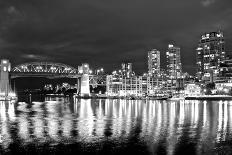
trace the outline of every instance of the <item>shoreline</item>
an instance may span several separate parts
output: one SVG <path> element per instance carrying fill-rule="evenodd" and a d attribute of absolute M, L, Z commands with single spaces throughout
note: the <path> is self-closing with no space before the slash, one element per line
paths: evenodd
<path fill-rule="evenodd" d="M 185 97 L 185 100 L 232 100 L 232 96 L 220 96 L 222 95 L 218 96 L 214 95 L 216 96 L 194 96 L 190 97 L 192 96 L 188 97 Z"/>
<path fill-rule="evenodd" d="M 222 95 L 215 95 L 207 96 L 209 95 L 199 96 L 195 96 L 177 97 L 158 97 L 142 97 L 130 96 L 126 97 L 122 96 L 107 96 L 103 95 L 99 96 L 97 95 L 85 96 L 81 96 L 73 94 L 72 95 L 68 94 L 42 94 L 46 96 L 57 97 L 70 97 L 70 96 L 75 98 L 84 99 L 117 99 L 134 100 L 173 100 L 177 101 L 182 100 L 216 100 L 214 101 L 221 100 L 232 100 L 232 96 Z M 2 101 L 17 100 L 17 96 L 16 98 L 1 98 L 0 96 L 0 101 Z"/>

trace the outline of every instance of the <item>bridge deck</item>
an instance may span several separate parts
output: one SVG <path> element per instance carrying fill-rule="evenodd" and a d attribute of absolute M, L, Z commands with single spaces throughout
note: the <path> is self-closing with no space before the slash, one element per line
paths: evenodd
<path fill-rule="evenodd" d="M 79 74 L 73 74 L 57 73 L 47 73 L 37 72 L 39 73 L 32 72 L 34 73 L 28 72 L 10 72 L 10 77 L 11 79 L 15 78 L 24 77 L 43 77 L 51 79 L 54 78 L 79 78 L 82 76 Z"/>

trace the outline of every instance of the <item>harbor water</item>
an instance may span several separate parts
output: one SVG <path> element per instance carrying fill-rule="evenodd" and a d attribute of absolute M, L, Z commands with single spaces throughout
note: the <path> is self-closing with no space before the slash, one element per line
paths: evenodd
<path fill-rule="evenodd" d="M 212 101 L 182 100 L 178 101 L 132 100 L 108 99 L 78 99 L 70 97 L 25 96 L 15 103 L 4 101 L 0 101 L 0 154 L 103 154 L 159 154 L 176 155 L 183 154 L 194 155 L 207 154 L 211 155 L 216 154 L 232 154 L 232 101 Z"/>

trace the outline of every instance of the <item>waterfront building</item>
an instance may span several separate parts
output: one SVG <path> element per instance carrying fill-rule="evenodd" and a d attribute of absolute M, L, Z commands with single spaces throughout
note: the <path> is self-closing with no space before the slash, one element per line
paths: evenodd
<path fill-rule="evenodd" d="M 167 61 L 167 73 L 170 79 L 176 79 L 181 78 L 182 74 L 182 65 L 181 63 L 180 48 L 178 47 L 173 46 L 175 45 L 169 44 L 168 49 L 166 53 Z"/>
<path fill-rule="evenodd" d="M 154 49 L 150 51 L 148 51 L 148 74 L 149 76 L 158 77 L 160 76 L 160 51 L 159 51 L 155 49 Z"/>
<path fill-rule="evenodd" d="M 201 87 L 198 85 L 193 83 L 189 83 L 188 85 L 187 83 L 184 91 L 184 93 L 186 97 L 195 96 L 200 96 L 201 94 Z"/>
<path fill-rule="evenodd" d="M 123 77 L 125 77 L 129 78 L 133 76 L 134 75 L 132 69 L 132 63 L 127 62 L 123 62 L 125 63 L 122 63 L 121 67 L 122 66 L 121 74 L 122 72 Z"/>
<path fill-rule="evenodd" d="M 109 96 L 134 96 L 138 97 L 147 96 L 157 96 L 165 94 L 164 91 L 166 90 L 164 86 L 164 82 L 161 80 L 153 77 L 147 76 L 134 76 L 129 78 L 125 77 L 118 76 L 112 75 L 108 75 L 106 79 L 106 94 Z"/>
<path fill-rule="evenodd" d="M 232 82 L 217 82 L 219 83 L 215 83 L 215 89 L 217 94 L 222 95 L 232 95 L 231 93 L 232 87 Z"/>
<path fill-rule="evenodd" d="M 224 82 L 232 82 L 232 56 L 230 56 L 228 55 L 225 59 L 225 60 L 220 63 L 219 75 L 218 76 L 216 81 L 218 82 L 222 81 L 221 82 L 223 81 Z"/>
<path fill-rule="evenodd" d="M 220 63 L 224 61 L 225 59 L 225 43 L 223 33 L 220 31 L 216 32 L 214 32 L 206 33 L 202 35 L 197 48 L 196 50 L 197 64 L 197 77 L 200 79 L 205 80 L 209 80 L 210 78 L 210 74 L 211 74 L 215 77 L 217 77 L 219 74 L 220 67 Z"/>

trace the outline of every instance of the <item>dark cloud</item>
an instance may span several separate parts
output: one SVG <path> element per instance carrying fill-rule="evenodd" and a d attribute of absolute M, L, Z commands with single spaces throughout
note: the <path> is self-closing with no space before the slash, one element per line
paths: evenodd
<path fill-rule="evenodd" d="M 232 32 L 230 28 L 232 24 L 232 15 L 231 0 L 155 0 L 87 0 L 0 0 L 0 58 L 6 57 L 10 59 L 14 65 L 28 61 L 52 61 L 65 63 L 75 66 L 79 65 L 83 62 L 88 62 L 93 66 L 104 66 L 109 71 L 120 67 L 120 61 L 129 60 L 134 63 L 134 69 L 139 73 L 147 71 L 147 51 L 154 48 L 162 51 L 162 65 L 165 66 L 165 53 L 169 43 L 173 43 L 181 47 L 182 60 L 184 70 L 194 74 L 195 70 L 195 49 L 201 34 L 210 31 L 215 31 L 221 29 L 225 33 L 227 45 L 226 50 L 231 51 Z"/>
<path fill-rule="evenodd" d="M 213 4 L 213 2 L 214 4 L 216 0 L 202 0 L 201 2 L 203 6 L 207 7 Z"/>
<path fill-rule="evenodd" d="M 20 56 L 25 59 L 36 60 L 46 60 L 46 57 L 45 56 L 30 54 L 27 54 Z"/>

